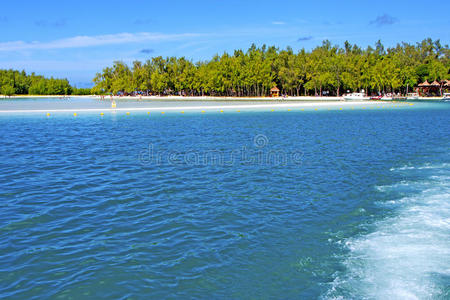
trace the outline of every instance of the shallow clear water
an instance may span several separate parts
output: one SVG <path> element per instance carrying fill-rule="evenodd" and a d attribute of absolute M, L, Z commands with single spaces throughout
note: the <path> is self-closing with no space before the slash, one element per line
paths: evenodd
<path fill-rule="evenodd" d="M 83 97 L 57 98 L 12 98 L 0 99 L 0 112 L 6 110 L 43 110 L 47 109 L 51 110 L 58 109 L 62 110 L 73 109 L 107 109 L 111 108 L 111 100 L 107 96 L 104 101 L 97 98 Z M 247 100 L 221 101 L 202 101 L 200 100 L 192 101 L 173 99 L 168 99 L 162 100 L 157 98 L 143 99 L 139 100 L 132 98 L 123 97 L 119 99 L 115 99 L 118 108 L 133 108 L 137 107 L 141 108 L 170 107 L 177 107 L 182 106 L 186 107 L 193 106 L 202 106 L 206 107 L 219 105 L 224 107 L 232 105 L 243 104 L 297 103 L 295 102 L 308 103 L 313 101 L 294 101 L 278 100 L 267 98 L 263 101 L 259 100 Z"/>
<path fill-rule="evenodd" d="M 0 159 L 0 297 L 21 299 L 38 298 L 205 298 L 239 299 L 244 298 L 298 298 L 437 299 L 449 297 L 450 271 L 450 150 L 450 106 L 446 103 L 417 103 L 413 106 L 369 109 L 315 109 L 285 111 L 201 112 L 159 114 L 131 113 L 80 114 L 76 117 L 69 113 L 0 115 L 1 154 Z"/>

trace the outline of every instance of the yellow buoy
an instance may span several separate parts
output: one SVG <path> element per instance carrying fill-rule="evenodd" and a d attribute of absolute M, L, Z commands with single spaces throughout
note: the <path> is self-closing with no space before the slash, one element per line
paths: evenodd
<path fill-rule="evenodd" d="M 77 115 L 77 113 L 72 114 L 76 117 Z"/>
<path fill-rule="evenodd" d="M 184 114 L 184 111 L 181 111 L 182 114 Z"/>
<path fill-rule="evenodd" d="M 291 111 L 291 109 L 288 109 L 288 111 Z"/>
<path fill-rule="evenodd" d="M 237 110 L 237 112 L 240 112 L 240 110 Z"/>
<path fill-rule="evenodd" d="M 343 108 L 340 108 L 340 110 L 343 110 Z"/>
<path fill-rule="evenodd" d="M 221 113 L 223 113 L 223 110 L 220 110 Z"/>
<path fill-rule="evenodd" d="M 112 108 L 116 108 L 116 104 L 114 100 L 111 105 Z"/>
<path fill-rule="evenodd" d="M 148 116 L 150 113 L 151 112 L 147 112 Z"/>
<path fill-rule="evenodd" d="M 301 110 L 302 111 L 304 111 L 303 107 Z"/>
<path fill-rule="evenodd" d="M 101 112 L 100 115 L 103 116 L 104 114 L 105 113 Z"/>
<path fill-rule="evenodd" d="M 50 116 L 50 113 L 47 113 L 46 115 L 47 117 Z"/>
<path fill-rule="evenodd" d="M 130 112 L 126 112 L 127 115 L 130 115 Z"/>
<path fill-rule="evenodd" d="M 316 112 L 318 109 L 319 108 L 315 108 Z"/>
<path fill-rule="evenodd" d="M 270 110 L 273 112 L 276 110 L 272 109 Z"/>
<path fill-rule="evenodd" d="M 161 114 L 164 114 L 166 112 L 162 111 Z"/>

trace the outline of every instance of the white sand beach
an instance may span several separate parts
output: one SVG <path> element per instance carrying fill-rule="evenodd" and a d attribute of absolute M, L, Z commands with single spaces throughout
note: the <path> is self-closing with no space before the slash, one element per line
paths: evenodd
<path fill-rule="evenodd" d="M 330 97 L 308 96 L 290 97 L 292 96 L 284 97 L 236 97 L 214 96 L 178 96 L 174 95 L 168 96 L 118 96 L 103 96 L 104 100 L 144 100 L 167 101 L 241 101 L 291 101 L 340 101 L 344 99 L 341 97 Z M 0 98 L 4 99 L 31 98 L 50 99 L 73 98 L 87 98 L 102 99 L 102 96 L 96 95 L 20 95 L 8 96 L 0 95 Z"/>
<path fill-rule="evenodd" d="M 64 102 L 55 103 L 45 102 L 40 105 L 37 103 L 31 107 L 30 101 L 26 101 L 7 107 L 0 105 L 0 113 L 46 113 L 69 112 L 97 112 L 144 111 L 149 112 L 162 111 L 166 112 L 183 111 L 219 111 L 242 110 L 250 110 L 255 109 L 259 110 L 270 109 L 275 110 L 277 109 L 284 110 L 300 108 L 336 108 L 372 106 L 388 104 L 394 104 L 393 102 L 373 101 L 300 101 L 284 103 L 280 102 L 270 103 L 258 101 L 253 102 L 247 102 L 238 104 L 232 101 L 224 101 L 220 102 L 207 100 L 202 102 L 191 102 L 187 101 L 173 102 L 155 101 L 143 102 L 138 102 L 134 101 L 130 102 L 115 101 L 116 107 L 111 107 L 111 100 L 105 100 L 101 101 L 92 99 L 91 102 Z M 401 104 L 407 104 L 405 101 Z"/>

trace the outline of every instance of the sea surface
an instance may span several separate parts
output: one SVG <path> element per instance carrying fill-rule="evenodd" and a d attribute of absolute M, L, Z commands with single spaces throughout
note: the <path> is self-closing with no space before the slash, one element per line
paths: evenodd
<path fill-rule="evenodd" d="M 450 299 L 450 103 L 416 103 L 362 107 L 331 108 L 235 110 L 152 113 L 132 112 L 79 113 L 76 117 L 71 113 L 2 113 L 0 119 L 0 299 L 410 299 Z M 45 100 L 1 100 L 0 109 L 35 106 Z"/>

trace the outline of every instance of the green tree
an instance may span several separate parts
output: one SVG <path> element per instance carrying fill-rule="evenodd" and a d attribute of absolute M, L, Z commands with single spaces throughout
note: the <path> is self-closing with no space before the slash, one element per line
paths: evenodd
<path fill-rule="evenodd" d="M 11 85 L 3 85 L 1 88 L 1 94 L 5 95 L 6 96 L 12 96 L 15 92 L 15 90 L 13 86 Z"/>

